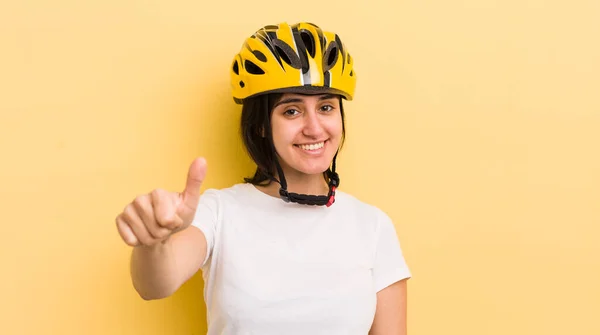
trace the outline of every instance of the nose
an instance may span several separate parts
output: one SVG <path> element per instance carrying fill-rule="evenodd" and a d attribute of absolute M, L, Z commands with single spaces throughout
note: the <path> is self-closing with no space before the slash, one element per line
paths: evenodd
<path fill-rule="evenodd" d="M 317 112 L 312 109 L 311 108 L 311 112 L 304 113 L 304 120 L 303 135 L 309 137 L 316 138 L 321 137 L 324 130 L 321 121 Z"/>

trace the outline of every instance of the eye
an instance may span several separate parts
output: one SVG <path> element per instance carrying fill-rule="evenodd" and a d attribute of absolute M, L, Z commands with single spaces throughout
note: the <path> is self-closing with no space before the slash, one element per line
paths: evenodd
<path fill-rule="evenodd" d="M 325 112 L 329 112 L 335 109 L 334 108 L 334 107 L 330 105 L 324 105 L 321 107 L 321 111 Z"/>
<path fill-rule="evenodd" d="M 285 110 L 283 114 L 286 116 L 294 116 L 299 114 L 300 112 L 298 110 L 291 108 L 286 110 Z"/>

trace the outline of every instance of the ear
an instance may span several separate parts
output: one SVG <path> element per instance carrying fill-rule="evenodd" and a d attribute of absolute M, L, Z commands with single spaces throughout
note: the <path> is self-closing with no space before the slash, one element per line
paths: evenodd
<path fill-rule="evenodd" d="M 259 131 L 260 131 L 260 136 L 263 138 L 267 137 L 265 135 L 265 131 L 264 127 L 261 127 Z"/>

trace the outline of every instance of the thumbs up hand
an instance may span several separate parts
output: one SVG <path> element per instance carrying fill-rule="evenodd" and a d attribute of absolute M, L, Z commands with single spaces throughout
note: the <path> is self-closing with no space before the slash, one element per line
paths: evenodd
<path fill-rule="evenodd" d="M 151 246 L 164 241 L 174 233 L 185 229 L 190 226 L 193 220 L 200 197 L 200 188 L 206 174 L 207 165 L 204 158 L 197 158 L 190 166 L 184 192 L 172 192 L 160 189 L 155 189 L 151 193 L 138 196 L 117 216 L 116 223 L 119 234 L 126 244 L 133 246 Z"/>

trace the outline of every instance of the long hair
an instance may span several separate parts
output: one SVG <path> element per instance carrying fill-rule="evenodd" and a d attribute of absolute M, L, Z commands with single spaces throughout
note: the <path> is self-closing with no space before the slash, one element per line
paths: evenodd
<path fill-rule="evenodd" d="M 244 99 L 242 110 L 240 134 L 242 138 L 245 148 L 251 158 L 257 166 L 253 176 L 244 178 L 244 181 L 256 185 L 269 185 L 274 177 L 276 153 L 272 144 L 272 134 L 265 133 L 270 130 L 271 115 L 273 111 L 273 107 L 281 98 L 284 95 L 280 93 L 270 93 Z M 345 137 L 345 117 L 342 103 L 342 99 L 340 96 L 340 110 L 342 122 L 342 136 L 340 146 L 340 150 L 343 145 Z"/>

